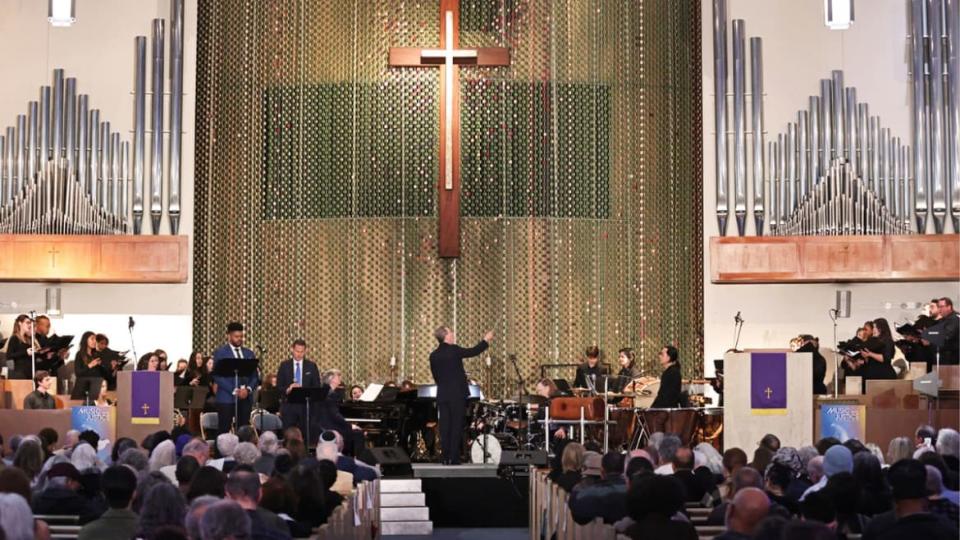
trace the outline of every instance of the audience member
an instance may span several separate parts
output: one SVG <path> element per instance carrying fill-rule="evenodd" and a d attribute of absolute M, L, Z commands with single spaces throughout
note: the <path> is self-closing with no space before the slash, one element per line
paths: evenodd
<path fill-rule="evenodd" d="M 828 481 L 824 489 L 819 492 L 823 494 L 828 503 L 834 510 L 837 531 L 845 535 L 855 534 L 860 535 L 869 519 L 859 511 L 861 504 L 862 490 L 861 486 L 852 473 L 841 472 L 833 475 Z"/>
<path fill-rule="evenodd" d="M 314 460 L 311 464 L 305 460 L 296 465 L 291 471 L 289 477 L 290 486 L 293 490 L 297 500 L 297 505 L 292 516 L 296 520 L 312 528 L 319 526 L 326 522 L 327 517 L 333 509 L 327 507 L 325 496 L 326 490 L 321 478 L 318 463 Z"/>
<path fill-rule="evenodd" d="M 622 456 L 617 452 L 610 452 L 601 457 L 600 481 L 592 484 L 575 486 L 570 495 L 568 503 L 574 521 L 580 524 L 585 524 L 600 516 L 605 523 L 612 524 L 626 516 L 626 484 L 622 475 L 623 465 Z"/>
<path fill-rule="evenodd" d="M 243 540 L 251 538 L 252 527 L 249 516 L 236 502 L 228 500 L 214 502 L 205 507 L 200 523 L 201 540 Z"/>
<path fill-rule="evenodd" d="M 800 500 L 802 501 L 811 493 L 821 490 L 826 484 L 829 477 L 836 473 L 843 472 L 852 473 L 853 469 L 853 462 L 852 455 L 849 449 L 842 445 L 838 444 L 832 446 L 828 449 L 823 457 L 823 476 L 808 489 L 803 495 Z"/>
<path fill-rule="evenodd" d="M 166 527 L 176 527 L 183 528 L 184 520 L 186 513 L 186 503 L 179 489 L 168 483 L 160 483 L 151 487 L 146 494 L 140 513 L 140 528 L 137 535 L 147 540 L 152 540 L 159 529 Z"/>
<path fill-rule="evenodd" d="M 260 451 L 252 442 L 240 442 L 237 446 L 233 455 L 237 465 L 248 465 L 252 467 L 256 461 L 260 456 Z"/>
<path fill-rule="evenodd" d="M 120 464 L 129 466 L 139 473 L 143 472 L 148 470 L 148 457 L 141 448 L 132 447 L 125 450 L 120 454 L 119 463 Z"/>
<path fill-rule="evenodd" d="M 41 471 L 44 463 L 43 451 L 39 442 L 35 437 L 25 437 L 19 445 L 14 455 L 13 462 L 13 466 L 23 471 L 28 477 L 33 482 Z"/>
<path fill-rule="evenodd" d="M 833 437 L 826 437 L 819 440 L 815 445 L 819 455 L 825 456 L 827 452 L 831 447 L 842 444 L 837 438 Z"/>
<path fill-rule="evenodd" d="M 159 471 L 165 467 L 175 467 L 176 459 L 176 450 L 174 441 L 167 439 L 157 444 L 151 452 L 148 462 L 148 468 L 150 472 Z M 175 478 L 167 474 L 173 481 Z"/>
<path fill-rule="evenodd" d="M 101 487 L 109 508 L 97 519 L 83 526 L 78 535 L 78 540 L 128 540 L 134 537 L 139 529 L 139 516 L 131 510 L 131 501 L 137 485 L 137 477 L 130 468 L 119 465 L 107 468 L 103 473 L 101 479 Z"/>
<path fill-rule="evenodd" d="M 24 472 L 17 468 L 10 467 L 0 470 L 0 493 L 12 493 L 21 495 L 25 500 L 29 500 L 32 496 L 30 480 Z"/>
<path fill-rule="evenodd" d="M 240 464 L 229 474 L 225 488 L 227 497 L 241 506 L 251 521 L 251 533 L 254 538 L 269 540 L 291 539 L 288 525 L 274 513 L 258 505 L 262 494 L 259 475 L 246 465 Z"/>
<path fill-rule="evenodd" d="M 759 473 L 751 467 L 742 466 L 731 476 L 730 487 L 727 499 L 712 510 L 707 519 L 707 525 L 714 526 L 723 525 L 725 520 L 729 503 L 740 490 L 751 487 L 761 490 L 763 489 L 763 479 Z"/>
<path fill-rule="evenodd" d="M 194 457 L 185 455 L 179 459 L 175 467 L 175 482 L 184 496 L 187 497 L 190 487 L 192 479 L 200 468 L 200 465 Z"/>
<path fill-rule="evenodd" d="M 551 473 L 550 479 L 556 483 L 566 491 L 571 492 L 576 484 L 582 479 L 581 472 L 585 451 L 583 446 L 578 443 L 570 442 L 563 447 L 560 457 L 560 468 Z"/>
<path fill-rule="evenodd" d="M 896 437 L 890 441 L 885 461 L 888 464 L 892 464 L 903 459 L 907 459 L 911 458 L 913 450 L 913 445 L 908 437 Z"/>
<path fill-rule="evenodd" d="M 877 457 L 869 453 L 864 452 L 854 456 L 854 462 L 853 475 L 856 480 L 860 490 L 858 512 L 869 517 L 888 511 L 892 508 L 892 494 L 884 476 L 881 464 Z"/>
<path fill-rule="evenodd" d="M 155 485 L 162 484 L 172 484 L 168 478 L 163 474 L 159 472 L 150 472 L 147 471 L 139 473 L 137 486 L 132 503 L 132 509 L 139 514 L 142 512 L 142 508 L 145 502 L 145 497 Z"/>
<path fill-rule="evenodd" d="M 626 498 L 627 511 L 632 522 L 624 531 L 627 536 L 636 540 L 644 540 L 658 538 L 667 538 L 673 540 L 695 540 L 699 537 L 692 524 L 687 521 L 673 520 L 674 516 L 683 509 L 684 502 L 683 488 L 674 477 L 652 474 L 646 474 L 635 477 L 637 481 L 632 483 Z M 644 457 L 634 459 L 647 461 Z"/>
<path fill-rule="evenodd" d="M 925 465 L 926 471 L 926 491 L 928 502 L 928 509 L 930 513 L 942 516 L 952 523 L 956 524 L 960 519 L 960 513 L 958 513 L 958 506 L 950 501 L 942 497 L 942 493 L 944 488 L 940 471 L 935 467 L 931 465 Z"/>
<path fill-rule="evenodd" d="M 0 498 L 0 530 L 6 540 L 50 540 L 49 531 L 45 523 L 39 520 L 35 522 L 33 514 L 27 501 L 17 494 L 11 493 L 1 493 Z"/>
<path fill-rule="evenodd" d="M 685 502 L 698 502 L 702 500 L 706 491 L 700 480 L 693 473 L 694 457 L 693 453 L 689 448 L 681 447 L 676 450 L 672 462 L 674 471 L 672 475 L 683 487 L 684 499 Z"/>
<path fill-rule="evenodd" d="M 751 538 L 758 524 L 767 516 L 770 506 L 770 502 L 766 494 L 760 489 L 753 487 L 745 487 L 736 493 L 726 509 L 726 522 L 727 530 L 720 535 L 715 537 L 715 540 L 743 540 Z"/>
<path fill-rule="evenodd" d="M 51 467 L 46 476 L 46 483 L 44 489 L 34 497 L 32 507 L 36 513 L 44 515 L 75 515 L 80 517 L 80 523 L 84 524 L 99 517 L 105 509 L 93 503 L 78 493 L 81 486 L 79 473 L 73 465 L 67 462 L 61 462 Z"/>
<path fill-rule="evenodd" d="M 956 540 L 959 534 L 955 523 L 951 523 L 942 517 L 927 512 L 926 477 L 926 467 L 917 460 L 906 459 L 896 462 L 889 468 L 887 477 L 891 486 L 895 503 L 893 510 L 875 517 L 867 526 L 863 535 L 863 540 L 915 540 L 920 539 L 929 540 Z"/>
<path fill-rule="evenodd" d="M 790 468 L 783 464 L 774 462 L 767 467 L 764 477 L 764 488 L 770 500 L 784 507 L 792 515 L 797 514 L 798 510 L 797 501 L 786 494 L 793 477 L 793 474 Z"/>
<path fill-rule="evenodd" d="M 190 540 L 202 540 L 202 532 L 200 528 L 200 524 L 203 516 L 209 506 L 219 501 L 219 498 L 208 495 L 198 497 L 191 502 L 185 518 L 185 529 Z"/>
<path fill-rule="evenodd" d="M 126 450 L 130 448 L 136 448 L 137 446 L 136 442 L 132 439 L 125 437 L 120 437 L 113 445 L 111 449 L 110 458 L 111 464 L 118 464 L 120 459 L 120 455 Z"/>
<path fill-rule="evenodd" d="M 237 436 L 231 433 L 221 433 L 216 440 L 216 450 L 219 456 L 217 459 L 210 460 L 207 464 L 227 474 L 235 464 L 234 457 L 234 453 L 239 444 L 239 440 Z"/>
<path fill-rule="evenodd" d="M 677 450 L 681 447 L 682 443 L 678 436 L 671 434 L 665 435 L 657 448 L 661 465 L 655 471 L 656 474 L 669 475 L 673 474 L 673 460 Z"/>
<path fill-rule="evenodd" d="M 203 466 L 198 469 L 190 482 L 190 486 L 187 492 L 187 500 L 192 501 L 198 497 L 208 495 L 223 498 L 225 494 L 225 489 L 226 477 L 222 471 L 210 466 Z"/>
<path fill-rule="evenodd" d="M 276 454 L 279 449 L 279 442 L 275 433 L 271 431 L 266 431 L 260 437 L 258 446 L 261 454 L 254 464 L 254 469 L 259 473 L 270 477 L 273 473 L 275 464 Z"/>

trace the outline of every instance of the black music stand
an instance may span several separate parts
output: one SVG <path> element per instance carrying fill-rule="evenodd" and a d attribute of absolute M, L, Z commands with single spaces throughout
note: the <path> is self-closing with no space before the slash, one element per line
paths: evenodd
<path fill-rule="evenodd" d="M 214 370 L 213 375 L 223 377 L 234 377 L 234 390 L 236 391 L 239 384 L 239 377 L 248 377 L 256 372 L 258 367 L 259 362 L 259 358 L 245 358 L 223 357 L 215 360 Z M 238 426 L 239 397 L 237 393 L 234 393 L 234 427 Z M 254 388 L 249 391 L 253 392 Z"/>
<path fill-rule="evenodd" d="M 75 385 L 71 393 L 70 400 L 83 400 L 85 406 L 92 402 L 94 402 L 98 399 L 103 379 L 102 377 L 77 377 Z"/>
<path fill-rule="evenodd" d="M 310 406 L 311 402 L 325 401 L 330 391 L 330 387 L 326 385 L 318 387 L 298 387 L 291 390 L 287 396 L 287 402 L 295 404 L 305 404 L 306 408 L 306 446 L 309 451 L 310 440 L 310 428 L 311 424 L 310 413 Z"/>

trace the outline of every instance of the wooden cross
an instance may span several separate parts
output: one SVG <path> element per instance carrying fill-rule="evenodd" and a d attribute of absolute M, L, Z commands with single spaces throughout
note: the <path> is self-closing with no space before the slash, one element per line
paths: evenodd
<path fill-rule="evenodd" d="M 771 388 L 769 387 L 767 387 L 764 392 L 765 393 L 768 400 L 770 399 L 773 392 Z"/>
<path fill-rule="evenodd" d="M 51 254 L 51 267 L 54 268 L 56 267 L 56 259 L 55 261 L 56 254 L 60 253 L 56 248 L 54 245 L 48 253 Z"/>
<path fill-rule="evenodd" d="M 146 416 L 149 412 L 150 407 L 148 404 L 144 403 L 141 408 L 143 411 L 144 416 Z"/>
<path fill-rule="evenodd" d="M 438 253 L 440 257 L 460 257 L 460 223 L 459 219 L 460 191 L 460 112 L 459 65 L 488 66 L 506 66 L 510 64 L 509 48 L 496 47 L 459 49 L 459 0 L 440 0 L 440 23 L 441 49 L 394 47 L 389 50 L 389 66 L 394 67 L 418 67 L 437 66 L 442 68 L 440 80 L 440 112 L 439 185 L 438 204 L 439 210 Z"/>

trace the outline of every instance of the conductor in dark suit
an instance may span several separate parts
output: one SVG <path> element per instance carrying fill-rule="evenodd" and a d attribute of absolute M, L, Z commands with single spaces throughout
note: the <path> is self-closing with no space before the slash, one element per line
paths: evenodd
<path fill-rule="evenodd" d="M 685 406 L 681 402 L 682 381 L 678 356 L 678 351 L 674 346 L 663 346 L 658 356 L 661 365 L 664 369 L 661 376 L 659 390 L 651 408 L 675 408 Z"/>
<path fill-rule="evenodd" d="M 464 348 L 457 345 L 455 333 L 446 326 L 437 329 L 434 334 L 439 343 L 437 348 L 430 354 L 430 365 L 432 374 L 437 386 L 438 419 L 440 428 L 442 459 L 443 464 L 460 465 L 461 443 L 463 435 L 468 386 L 462 359 L 478 355 L 487 349 L 493 337 L 493 331 L 488 331 L 480 342 L 472 348 Z"/>
<path fill-rule="evenodd" d="M 309 388 L 321 386 L 319 369 L 315 363 L 305 358 L 307 346 L 303 339 L 297 339 L 291 345 L 291 357 L 280 364 L 277 374 L 277 387 L 279 391 L 281 400 L 280 412 L 284 429 L 293 426 L 299 427 L 302 433 L 306 433 L 306 405 L 301 403 L 288 403 L 288 396 L 293 389 L 301 387 Z"/>
<path fill-rule="evenodd" d="M 236 423 L 238 428 L 245 425 L 249 425 L 254 390 L 259 386 L 259 376 L 255 373 L 247 377 L 241 376 L 236 382 L 233 376 L 213 376 L 216 387 L 215 402 L 218 415 L 218 433 L 226 433 L 230 430 L 234 417 L 234 395 L 238 398 Z M 230 322 L 227 327 L 227 342 L 213 352 L 214 366 L 216 372 L 219 363 L 225 359 L 234 358 L 241 358 L 254 359 L 255 355 L 252 350 L 244 347 L 244 326 L 237 322 Z"/>

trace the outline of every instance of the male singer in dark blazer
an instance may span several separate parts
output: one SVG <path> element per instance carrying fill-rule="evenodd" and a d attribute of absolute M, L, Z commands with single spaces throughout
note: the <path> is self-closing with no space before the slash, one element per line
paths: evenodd
<path fill-rule="evenodd" d="M 461 454 L 461 445 L 468 393 L 468 386 L 462 359 L 478 355 L 487 349 L 494 333 L 489 330 L 477 345 L 469 349 L 457 346 L 455 333 L 447 327 L 439 327 L 434 334 L 439 343 L 437 348 L 430 354 L 430 365 L 432 374 L 437 386 L 437 402 L 443 464 L 456 465 L 460 464 Z"/>
<path fill-rule="evenodd" d="M 319 369 L 316 364 L 305 358 L 307 345 L 303 339 L 298 339 L 293 342 L 291 349 L 291 357 L 280 364 L 277 374 L 277 385 L 280 395 L 281 403 L 280 412 L 284 429 L 293 426 L 299 427 L 302 433 L 306 433 L 306 404 L 288 402 L 288 396 L 293 389 L 300 387 L 308 388 L 321 386 Z M 316 417 L 316 411 L 312 410 L 312 416 Z"/>
<path fill-rule="evenodd" d="M 233 376 L 213 376 L 217 389 L 215 396 L 215 402 L 218 415 L 218 433 L 229 433 L 234 417 L 234 394 L 238 397 L 237 428 L 249 424 L 254 391 L 259 385 L 259 377 L 255 371 L 252 375 L 246 377 L 240 376 L 235 389 L 235 380 Z M 230 358 L 241 358 L 254 359 L 255 355 L 252 350 L 243 347 L 244 339 L 244 328 L 242 324 L 237 322 L 230 322 L 227 327 L 227 342 L 213 352 L 214 366 L 215 371 L 222 360 Z"/>

